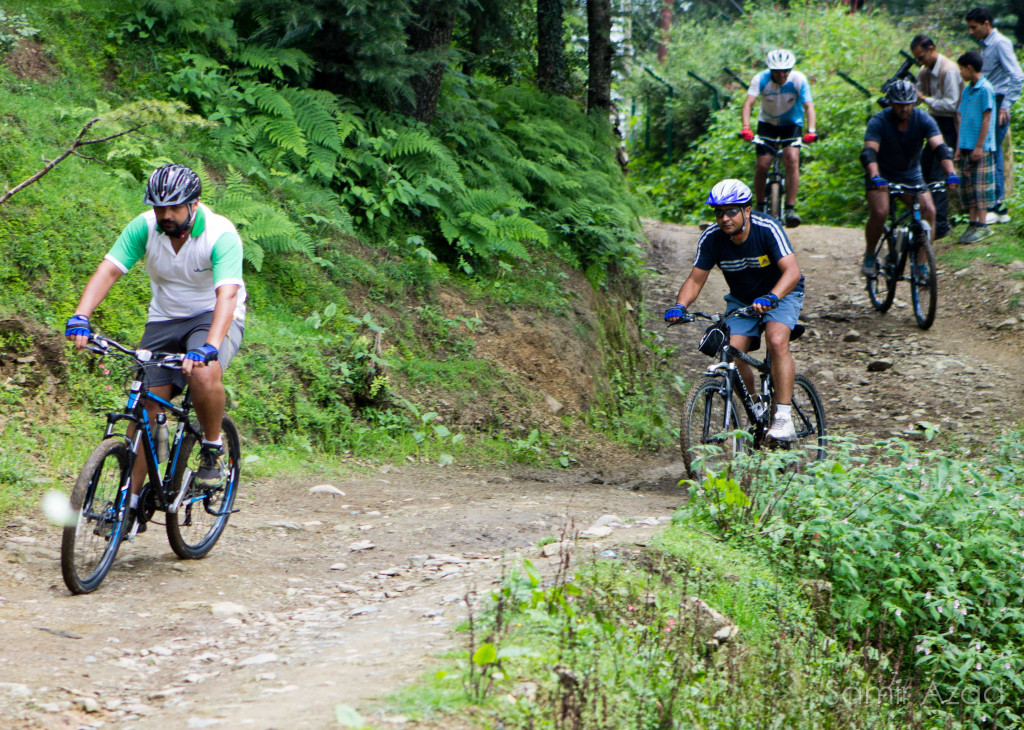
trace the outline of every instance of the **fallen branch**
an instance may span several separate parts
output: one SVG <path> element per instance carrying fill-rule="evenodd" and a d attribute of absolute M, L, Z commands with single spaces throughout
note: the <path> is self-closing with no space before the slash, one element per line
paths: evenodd
<path fill-rule="evenodd" d="M 53 160 L 47 162 L 42 169 L 12 189 L 5 189 L 4 194 L 0 198 L 1 205 L 14 195 L 40 179 L 53 169 L 65 159 L 73 154 L 82 157 L 76 150 L 81 147 L 103 143 L 135 132 L 153 122 L 149 121 L 140 122 L 129 128 L 102 138 L 88 139 L 83 139 L 93 125 L 100 121 L 102 117 L 96 117 L 87 122 L 70 146 Z"/>

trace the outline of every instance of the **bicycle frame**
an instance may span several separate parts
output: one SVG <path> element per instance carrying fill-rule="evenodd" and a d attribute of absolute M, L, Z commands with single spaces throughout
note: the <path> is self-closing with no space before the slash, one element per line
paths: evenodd
<path fill-rule="evenodd" d="M 729 342 L 730 329 L 726 325 L 723 330 L 726 336 L 717 356 L 717 361 L 706 368 L 705 376 L 716 378 L 721 378 L 723 382 L 722 391 L 726 401 L 726 423 L 730 423 L 733 407 L 732 393 L 738 393 L 749 423 L 754 427 L 755 444 L 760 444 L 771 423 L 772 415 L 768 407 L 759 415 L 756 410 L 753 395 L 747 387 L 736 364 L 737 360 L 746 363 L 760 376 L 760 395 L 764 398 L 772 392 L 771 368 L 770 356 L 766 356 L 763 362 L 732 346 Z M 702 312 L 693 312 L 692 315 L 719 324 L 724 324 L 727 319 L 734 316 L 749 316 L 754 314 L 752 307 L 745 307 L 723 316 L 713 317 Z"/>
<path fill-rule="evenodd" d="M 186 387 L 181 405 L 177 405 L 151 392 L 143 384 L 146 367 L 166 367 L 177 369 L 173 363 L 180 367 L 180 356 L 160 357 L 160 353 L 148 353 L 149 359 L 142 355 L 147 351 L 138 351 L 135 377 L 130 385 L 128 399 L 124 411 L 108 413 L 104 439 L 115 438 L 124 439 L 129 449 L 129 476 L 125 484 L 121 485 L 122 509 L 128 504 L 127 495 L 131 485 L 131 478 L 140 447 L 147 460 L 147 477 L 153 493 L 157 508 L 164 512 L 175 513 L 181 508 L 185 490 L 171 499 L 170 482 L 181 454 L 181 447 L 185 434 L 191 430 L 197 438 L 201 435 L 191 425 L 188 418 L 191 408 L 191 395 Z M 161 477 L 156 445 L 149 413 L 144 404 L 147 400 L 158 404 L 177 419 L 178 425 L 169 448 L 163 477 Z M 111 341 L 96 337 L 97 346 L 88 348 L 102 355 L 110 353 L 110 346 L 127 356 L 136 357 L 135 353 Z M 127 421 L 135 426 L 133 435 L 116 432 L 116 425 L 122 421 Z"/>
<path fill-rule="evenodd" d="M 750 141 L 754 145 L 760 145 L 771 149 L 772 160 L 767 175 L 763 194 L 767 196 L 771 209 L 770 213 L 775 217 L 780 218 L 782 213 L 782 207 L 785 202 L 786 184 L 786 176 L 782 163 L 783 152 L 790 147 L 799 148 L 803 146 L 802 137 L 782 138 L 772 138 L 755 135 Z M 778 192 L 777 201 L 772 191 L 777 184 Z"/>

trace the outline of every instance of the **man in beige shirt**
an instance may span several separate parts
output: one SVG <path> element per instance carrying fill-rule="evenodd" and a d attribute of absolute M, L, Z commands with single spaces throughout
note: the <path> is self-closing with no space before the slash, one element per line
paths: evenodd
<path fill-rule="evenodd" d="M 911 40 L 911 53 L 921 67 L 917 75 L 917 84 L 919 104 L 923 104 L 938 126 L 949 149 L 956 149 L 957 133 L 954 117 L 959 103 L 962 86 L 962 82 L 957 64 L 938 53 L 932 38 L 920 33 Z M 936 210 L 936 228 L 933 238 L 940 239 L 948 235 L 950 228 L 948 220 L 948 204 L 945 190 L 933 193 Z M 926 148 L 921 158 L 921 169 L 927 182 L 945 181 L 946 173 L 931 148 Z"/>

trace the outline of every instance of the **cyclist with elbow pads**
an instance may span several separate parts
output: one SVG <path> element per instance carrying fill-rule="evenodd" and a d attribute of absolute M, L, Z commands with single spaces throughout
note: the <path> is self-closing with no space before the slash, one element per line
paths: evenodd
<path fill-rule="evenodd" d="M 933 149 L 947 175 L 946 185 L 951 186 L 960 184 L 953 167 L 953 154 L 946 144 L 937 124 L 927 113 L 916 107 L 918 96 L 914 83 L 905 79 L 899 79 L 891 84 L 887 92 L 888 107 L 871 118 L 868 123 L 861 160 L 865 170 L 865 182 L 869 216 L 865 229 L 866 246 L 861 272 L 866 276 L 874 275 L 877 268 L 875 249 L 889 213 L 890 199 L 888 188 L 889 182 L 922 187 L 925 183 L 920 164 L 924 142 Z M 927 222 L 930 229 L 934 230 L 936 209 L 930 193 L 925 189 L 919 195 L 922 218 Z"/>
<path fill-rule="evenodd" d="M 780 223 L 768 215 L 751 211 L 753 195 L 747 185 L 736 179 L 725 179 L 714 186 L 705 203 L 714 209 L 716 223 L 705 230 L 698 242 L 695 264 L 676 297 L 675 304 L 665 312 L 665 321 L 673 322 L 687 316 L 686 308 L 696 300 L 712 268 L 717 265 L 723 273 L 730 292 L 725 297 L 728 313 L 750 305 L 764 319 L 764 329 L 776 391 L 777 404 L 772 426 L 766 437 L 779 441 L 792 441 L 796 434 L 791 415 L 795 367 L 789 344 L 790 334 L 799 317 L 804 291 L 804 279 L 791 244 Z M 730 320 L 731 330 L 730 345 L 748 353 L 760 336 L 760 316 L 737 316 Z M 736 365 L 749 391 L 754 392 L 754 376 L 748 364 L 738 361 Z"/>

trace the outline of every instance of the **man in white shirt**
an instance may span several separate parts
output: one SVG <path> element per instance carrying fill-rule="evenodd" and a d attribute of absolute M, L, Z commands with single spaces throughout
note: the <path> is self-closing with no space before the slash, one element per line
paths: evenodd
<path fill-rule="evenodd" d="M 957 149 L 957 130 L 954 116 L 960 99 L 962 81 L 957 64 L 938 53 L 932 38 L 920 33 L 911 40 L 911 53 L 921 68 L 917 75 L 917 85 L 919 104 L 924 106 L 937 124 L 947 146 L 951 149 Z M 932 193 L 936 209 L 936 228 L 933 235 L 936 240 L 946 237 L 950 230 L 947 195 L 945 191 L 937 191 Z M 946 181 L 946 172 L 931 147 L 926 147 L 921 160 L 921 166 L 926 182 Z"/>

